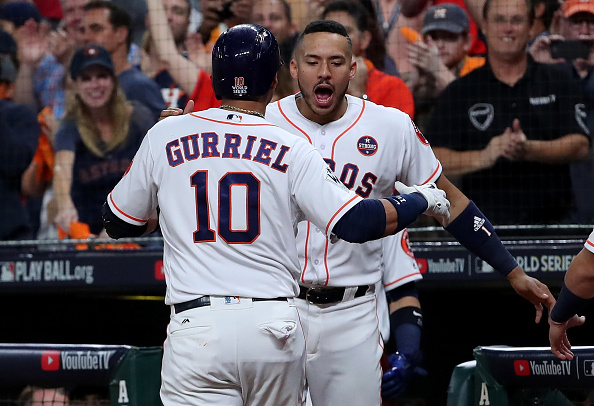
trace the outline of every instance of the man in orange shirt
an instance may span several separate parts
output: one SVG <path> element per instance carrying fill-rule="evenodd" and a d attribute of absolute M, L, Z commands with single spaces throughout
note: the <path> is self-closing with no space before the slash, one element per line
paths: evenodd
<path fill-rule="evenodd" d="M 352 95 L 389 107 L 394 107 L 406 113 L 413 119 L 415 110 L 412 94 L 402 79 L 385 73 L 375 68 L 371 61 L 365 58 L 365 53 L 371 41 L 371 33 L 369 29 L 369 23 L 370 19 L 368 11 L 359 3 L 346 0 L 336 0 L 327 5 L 322 15 L 323 19 L 339 22 L 345 27 L 352 43 L 353 53 L 357 62 L 357 73 L 355 77 L 350 83 L 348 92 Z"/>

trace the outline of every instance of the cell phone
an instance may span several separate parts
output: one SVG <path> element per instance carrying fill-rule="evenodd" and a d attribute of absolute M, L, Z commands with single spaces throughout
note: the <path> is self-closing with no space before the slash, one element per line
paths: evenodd
<path fill-rule="evenodd" d="M 562 40 L 560 41 L 551 41 L 550 49 L 551 57 L 555 59 L 562 58 L 567 60 L 571 60 L 579 58 L 588 59 L 592 46 L 592 42 L 588 41 L 576 40 Z"/>

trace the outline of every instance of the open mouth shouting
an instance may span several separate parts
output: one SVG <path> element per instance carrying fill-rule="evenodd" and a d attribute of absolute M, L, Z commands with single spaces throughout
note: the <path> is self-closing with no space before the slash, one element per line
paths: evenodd
<path fill-rule="evenodd" d="M 314 90 L 314 94 L 316 103 L 319 107 L 325 108 L 329 108 L 332 104 L 334 97 L 334 90 L 332 86 L 326 83 L 322 83 L 315 86 Z"/>

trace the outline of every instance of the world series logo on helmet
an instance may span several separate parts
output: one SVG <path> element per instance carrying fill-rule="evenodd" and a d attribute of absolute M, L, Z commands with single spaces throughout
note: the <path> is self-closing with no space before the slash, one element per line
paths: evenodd
<path fill-rule="evenodd" d="M 235 95 L 244 95 L 248 93 L 248 86 L 245 85 L 245 81 L 244 77 L 235 77 L 234 80 L 234 86 L 232 86 L 232 90 Z"/>

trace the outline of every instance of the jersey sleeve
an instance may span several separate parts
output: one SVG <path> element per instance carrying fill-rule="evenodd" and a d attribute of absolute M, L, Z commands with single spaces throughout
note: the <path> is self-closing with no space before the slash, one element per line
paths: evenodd
<path fill-rule="evenodd" d="M 146 223 L 150 214 L 157 208 L 157 188 L 152 176 L 154 165 L 154 160 L 151 152 L 149 132 L 145 137 L 141 145 L 128 169 L 122 178 L 110 193 L 107 198 L 108 204 L 113 213 L 125 222 L 135 225 L 142 225 Z"/>
<path fill-rule="evenodd" d="M 297 148 L 295 162 L 292 166 L 292 179 L 291 192 L 299 208 L 303 213 L 306 219 L 310 221 L 330 236 L 336 223 L 347 211 L 362 199 L 343 185 L 317 151 L 311 145 L 301 140 L 294 148 Z"/>
<path fill-rule="evenodd" d="M 382 277 L 385 290 L 388 291 L 405 284 L 422 278 L 416 259 L 410 247 L 407 229 L 405 229 L 396 234 L 386 237 L 382 239 L 383 257 L 383 275 Z"/>
<path fill-rule="evenodd" d="M 428 141 L 410 118 L 407 118 L 408 123 L 405 127 L 403 139 L 406 150 L 403 156 L 404 161 L 402 167 L 403 170 L 401 176 L 398 180 L 408 185 L 416 184 L 418 185 L 436 181 L 442 173 L 442 167 L 435 155 Z"/>

